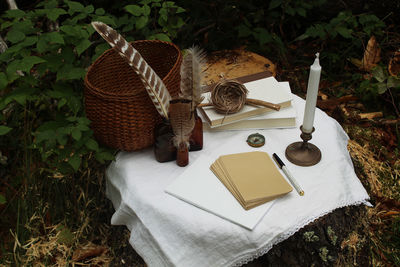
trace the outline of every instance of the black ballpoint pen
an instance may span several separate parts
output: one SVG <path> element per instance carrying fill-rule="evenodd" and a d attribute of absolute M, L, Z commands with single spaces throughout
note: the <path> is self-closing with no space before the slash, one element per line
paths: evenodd
<path fill-rule="evenodd" d="M 304 191 L 302 190 L 300 186 L 289 171 L 283 162 L 277 155 L 276 153 L 273 153 L 273 157 L 274 159 L 285 174 L 289 180 L 300 196 L 302 196 L 304 195 Z"/>

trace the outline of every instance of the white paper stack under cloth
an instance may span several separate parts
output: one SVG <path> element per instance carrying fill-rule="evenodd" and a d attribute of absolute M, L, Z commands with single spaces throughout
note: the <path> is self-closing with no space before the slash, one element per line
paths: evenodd
<path fill-rule="evenodd" d="M 289 237 L 305 225 L 337 208 L 366 203 L 369 197 L 356 175 L 347 148 L 348 137 L 339 124 L 319 109 L 316 110 L 313 136 L 311 142 L 318 146 L 322 153 L 322 159 L 317 165 L 310 167 L 300 167 L 284 161 L 305 192 L 305 196 L 299 196 L 295 190 L 281 198 L 275 200 L 273 204 L 252 230 L 247 229 L 165 193 L 165 189 L 175 181 L 186 169 L 196 165 L 201 156 L 205 155 L 211 159 L 210 163 L 221 155 L 252 151 L 263 151 L 270 154 L 277 153 L 283 160 L 286 147 L 291 143 L 300 140 L 300 126 L 302 121 L 305 101 L 295 95 L 293 103 L 297 111 L 296 128 L 258 130 L 266 139 L 266 145 L 257 149 L 249 147 L 246 142 L 247 136 L 255 131 L 236 131 L 204 132 L 204 150 L 190 153 L 190 162 L 188 167 L 184 168 L 177 167 L 175 162 L 160 163 L 155 160 L 152 148 L 131 153 L 121 152 L 107 170 L 107 194 L 116 210 L 110 222 L 115 225 L 126 225 L 131 232 L 130 242 L 133 247 L 149 266 L 230 266 L 243 264 L 268 252 L 273 245 Z M 220 197 L 197 185 L 203 181 L 200 175 L 193 185 L 193 191 L 215 199 Z M 262 205 L 248 211 L 264 207 Z"/>
<path fill-rule="evenodd" d="M 206 155 L 203 155 L 166 188 L 166 192 L 182 200 L 246 228 L 252 230 L 261 219 L 273 205 L 275 199 L 290 192 L 292 188 L 278 170 L 267 153 L 259 151 L 239 153 L 221 156 L 215 161 Z"/>
<path fill-rule="evenodd" d="M 210 170 L 210 166 L 215 160 L 206 155 L 203 155 L 195 162 L 167 187 L 165 191 L 170 194 L 184 201 L 229 221 L 242 226 L 250 230 L 252 230 L 273 205 L 274 201 L 265 204 L 254 208 L 250 210 L 245 210 L 235 198 Z"/>

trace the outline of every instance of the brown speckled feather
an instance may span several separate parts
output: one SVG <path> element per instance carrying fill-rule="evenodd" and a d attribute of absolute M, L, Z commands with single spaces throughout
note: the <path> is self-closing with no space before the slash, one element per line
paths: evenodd
<path fill-rule="evenodd" d="M 169 111 L 170 117 L 169 115 L 171 125 L 174 135 L 173 141 L 175 146 L 179 147 L 180 144 L 184 144 L 189 147 L 189 138 L 193 129 L 195 124 L 195 120 L 191 108 L 191 101 L 187 99 L 175 99 L 170 102 Z"/>
<path fill-rule="evenodd" d="M 201 80 L 204 66 L 205 62 L 205 54 L 203 50 L 195 46 L 190 48 L 185 51 L 185 55 L 183 59 L 180 72 L 181 74 L 181 97 L 189 99 L 193 101 L 192 109 L 194 110 L 198 104 L 202 102 L 203 98 L 201 95 L 202 92 L 201 87 Z"/>

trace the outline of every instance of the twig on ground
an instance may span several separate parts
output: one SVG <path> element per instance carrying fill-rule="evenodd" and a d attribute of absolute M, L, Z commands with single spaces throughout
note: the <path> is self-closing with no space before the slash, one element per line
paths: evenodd
<path fill-rule="evenodd" d="M 362 119 L 367 119 L 371 120 L 377 118 L 381 118 L 383 117 L 383 113 L 381 112 L 372 112 L 368 113 L 362 113 L 358 114 L 359 118 Z"/>

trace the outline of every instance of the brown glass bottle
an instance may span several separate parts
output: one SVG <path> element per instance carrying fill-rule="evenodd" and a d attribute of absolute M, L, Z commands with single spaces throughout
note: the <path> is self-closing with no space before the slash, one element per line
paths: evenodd
<path fill-rule="evenodd" d="M 154 149 L 155 157 L 158 162 L 167 162 L 172 161 L 177 159 L 177 150 L 173 143 L 173 133 L 172 128 L 168 120 L 164 120 L 155 127 L 155 142 Z M 195 111 L 195 125 L 193 130 L 189 139 L 189 151 L 197 151 L 203 149 L 203 132 L 202 121 Z"/>
<path fill-rule="evenodd" d="M 167 162 L 175 160 L 177 156 L 177 150 L 173 143 L 173 132 L 170 124 L 168 120 L 164 120 L 155 127 L 155 140 L 154 149 L 155 157 L 158 162 Z"/>
<path fill-rule="evenodd" d="M 189 146 L 189 151 L 197 151 L 202 149 L 203 147 L 203 133 L 202 120 L 198 115 L 196 110 L 194 111 L 195 121 L 195 125 L 193 130 L 189 139 L 190 147 Z"/>
<path fill-rule="evenodd" d="M 181 143 L 178 148 L 177 151 L 176 162 L 178 166 L 183 167 L 188 165 L 189 161 L 189 151 L 186 143 Z"/>

